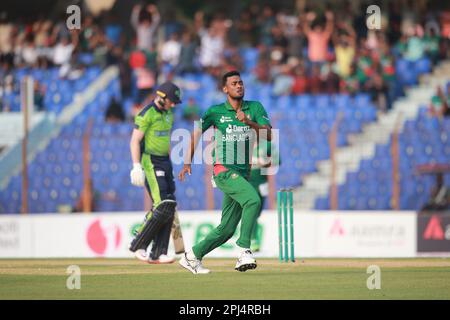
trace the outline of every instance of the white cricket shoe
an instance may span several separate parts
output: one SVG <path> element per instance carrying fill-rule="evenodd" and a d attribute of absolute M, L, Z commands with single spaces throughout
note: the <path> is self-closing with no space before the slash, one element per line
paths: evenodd
<path fill-rule="evenodd" d="M 257 266 L 256 261 L 253 256 L 251 250 L 246 250 L 241 253 L 241 254 L 237 261 L 235 268 L 235 270 L 242 272 L 245 272 L 246 270 L 255 269 Z"/>
<path fill-rule="evenodd" d="M 148 258 L 148 263 L 151 264 L 170 264 L 174 262 L 176 258 L 168 256 L 164 254 L 163 254 L 159 256 L 158 259 L 155 260 L 151 259 L 151 257 Z"/>
<path fill-rule="evenodd" d="M 210 273 L 210 269 L 204 268 L 200 260 L 196 258 L 192 260 L 187 258 L 186 254 L 185 252 L 179 261 L 179 264 L 186 269 L 190 271 L 194 274 L 206 274 Z"/>
<path fill-rule="evenodd" d="M 147 262 L 149 258 L 145 249 L 140 249 L 138 250 L 134 253 L 136 258 L 141 261 Z"/>

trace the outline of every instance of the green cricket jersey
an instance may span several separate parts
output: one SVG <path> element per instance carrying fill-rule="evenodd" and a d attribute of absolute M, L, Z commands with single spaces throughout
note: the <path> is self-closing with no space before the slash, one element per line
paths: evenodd
<path fill-rule="evenodd" d="M 240 121 L 236 117 L 236 112 L 227 100 L 226 102 L 218 105 L 211 106 L 200 120 L 203 133 L 212 126 L 215 128 L 214 140 L 216 145 L 212 152 L 213 164 L 221 164 L 226 168 L 234 170 L 247 177 L 249 173 L 251 162 L 251 155 L 253 151 L 253 144 L 256 138 L 255 133 L 249 126 Z M 250 120 L 261 125 L 270 125 L 270 121 L 267 114 L 262 104 L 256 101 L 243 101 L 242 110 Z"/>
<path fill-rule="evenodd" d="M 170 134 L 173 123 L 173 115 L 172 110 L 162 110 L 160 109 L 152 103 L 144 108 L 135 118 L 135 128 L 145 133 L 143 141 L 144 145 L 141 152 L 154 155 L 163 156 L 169 155 L 170 145 Z"/>

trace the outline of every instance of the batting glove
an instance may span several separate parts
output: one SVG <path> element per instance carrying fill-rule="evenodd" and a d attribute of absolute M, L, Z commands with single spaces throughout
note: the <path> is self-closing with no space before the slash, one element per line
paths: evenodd
<path fill-rule="evenodd" d="M 138 163 L 134 163 L 133 166 L 133 168 L 130 173 L 131 183 L 136 186 L 143 187 L 145 184 L 145 174 L 141 166 L 142 165 Z"/>

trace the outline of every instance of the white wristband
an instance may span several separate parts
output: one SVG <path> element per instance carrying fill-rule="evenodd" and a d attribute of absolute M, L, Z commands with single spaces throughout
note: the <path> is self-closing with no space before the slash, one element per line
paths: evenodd
<path fill-rule="evenodd" d="M 139 169 L 143 169 L 142 168 L 140 163 L 133 163 L 133 169 L 137 169 L 135 168 Z"/>

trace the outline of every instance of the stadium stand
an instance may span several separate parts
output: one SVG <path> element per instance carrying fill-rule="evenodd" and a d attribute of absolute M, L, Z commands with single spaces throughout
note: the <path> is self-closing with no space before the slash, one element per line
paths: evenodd
<path fill-rule="evenodd" d="M 102 46 L 110 45 L 107 40 L 100 40 L 94 49 L 83 44 L 84 34 L 74 43 L 83 49 L 72 56 L 82 66 L 74 77 L 61 76 L 61 66 L 39 67 L 22 63 L 6 73 L 11 76 L 16 88 L 25 75 L 31 75 L 44 89 L 42 111 L 59 116 L 76 98 L 77 94 L 89 88 L 109 64 L 119 65 L 121 72 L 107 87 L 96 95 L 70 123 L 66 124 L 29 163 L 30 193 L 30 213 L 80 211 L 80 197 L 83 184 L 82 144 L 89 122 L 93 123 L 89 146 L 91 181 L 94 192 L 94 211 L 131 211 L 143 209 L 144 191 L 131 185 L 129 181 L 130 168 L 129 141 L 133 127 L 132 119 L 152 91 L 153 85 L 143 87 L 141 82 L 155 83 L 164 78 L 171 78 L 182 87 L 184 101 L 194 97 L 203 113 L 211 105 L 222 102 L 224 97 L 216 83 L 223 71 L 236 68 L 243 70 L 242 77 L 246 85 L 246 99 L 260 101 L 268 110 L 274 128 L 279 128 L 282 141 L 280 148 L 281 165 L 275 181 L 275 187 L 299 187 L 305 184 L 305 177 L 318 171 L 318 163 L 330 159 L 329 134 L 339 114 L 342 118 L 337 133 L 337 146 L 341 148 L 349 144 L 349 137 L 360 134 L 367 125 L 377 123 L 380 114 L 389 113 L 394 102 L 404 96 L 406 90 L 420 84 L 420 77 L 431 73 L 436 64 L 426 50 L 415 59 L 411 59 L 408 44 L 400 48 L 401 39 L 389 42 L 383 34 L 376 34 L 377 44 L 364 41 L 362 48 L 356 45 L 357 40 L 366 40 L 368 36 L 353 35 L 354 31 L 342 31 L 349 27 L 335 22 L 335 31 L 344 41 L 348 41 L 355 57 L 351 60 L 354 71 L 340 73 L 335 70 L 340 61 L 336 50 L 341 44 L 334 39 L 329 43 L 327 60 L 311 63 L 308 50 L 311 45 L 304 35 L 299 36 L 302 47 L 297 55 L 288 53 L 289 49 L 285 43 L 293 43 L 296 36 L 288 25 L 281 25 L 287 39 L 281 40 L 271 33 L 261 36 L 259 46 L 249 45 L 222 48 L 222 66 L 208 65 L 206 57 L 219 48 L 205 48 L 204 30 L 211 28 L 229 32 L 223 19 L 219 14 L 207 28 L 202 21 L 195 21 L 198 43 L 193 40 L 180 44 L 182 53 L 195 43 L 200 53 L 200 61 L 195 54 L 192 61 L 182 61 L 184 56 L 180 54 L 180 64 L 172 67 L 167 60 L 156 66 L 153 51 L 130 49 L 126 55 L 120 52 L 119 38 L 114 40 L 108 54 L 100 55 Z M 407 120 L 400 135 L 401 157 L 401 209 L 420 209 L 429 199 L 428 191 L 434 183 L 433 176 L 419 176 L 415 174 L 415 165 L 432 162 L 449 163 L 449 147 L 450 126 L 447 118 L 439 122 L 436 118 L 430 118 L 422 108 L 416 119 Z M 392 169 L 389 143 L 376 145 L 376 152 L 371 158 L 362 160 L 356 171 L 346 173 L 344 183 L 339 186 L 339 209 L 360 210 L 391 209 L 392 185 L 389 174 Z M 177 197 L 180 210 L 206 209 L 205 166 L 199 166 L 185 183 L 177 185 Z M 14 173 L 0 189 L 0 213 L 16 213 L 20 211 L 21 199 L 21 174 Z M 1 92 L 2 113 L 14 113 L 20 111 L 20 96 L 17 90 Z M 111 122 L 106 116 L 107 110 L 114 99 L 123 109 L 126 118 Z M 192 129 L 192 123 L 182 119 L 182 106 L 175 111 L 174 130 L 178 128 Z M 327 194 L 313 200 L 314 209 L 329 209 L 331 195 Z M 214 190 L 215 209 L 221 207 L 221 192 Z M 94 24 L 93 29 L 101 35 L 105 33 L 101 24 Z M 417 36 L 415 31 L 406 37 L 405 43 Z M 179 172 L 182 164 L 174 163 L 174 171 Z M 164 35 L 161 45 L 169 41 L 170 35 Z M 383 78 L 383 84 L 380 88 L 375 79 Z M 314 74 L 315 67 L 320 65 L 318 76 Z M 270 19 L 276 20 L 273 11 Z M 225 35 L 219 41 L 225 42 Z"/>

